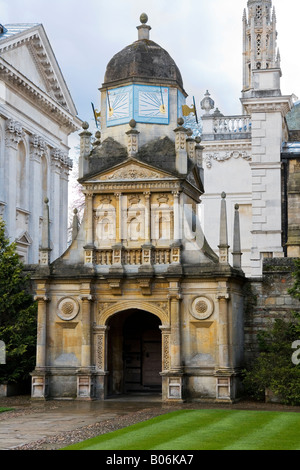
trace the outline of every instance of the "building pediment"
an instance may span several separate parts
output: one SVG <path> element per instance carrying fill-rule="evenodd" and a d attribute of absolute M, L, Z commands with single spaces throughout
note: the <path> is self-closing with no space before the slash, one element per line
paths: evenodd
<path fill-rule="evenodd" d="M 6 32 L 0 35 L 0 53 L 3 64 L 3 66 L 8 65 L 36 87 L 46 94 L 65 110 L 73 115 L 77 115 L 77 111 L 62 74 L 42 24 L 30 25 L 5 25 Z M 1 71 L 5 80 L 4 68 L 1 67 Z M 16 86 L 21 82 L 15 80 Z"/>
<path fill-rule="evenodd" d="M 32 239 L 27 231 L 25 231 L 21 233 L 16 240 L 16 243 L 19 245 L 23 245 L 28 246 L 32 244 L 33 243 Z"/>
<path fill-rule="evenodd" d="M 177 179 L 173 174 L 163 171 L 152 166 L 138 161 L 133 159 L 130 159 L 125 162 L 115 166 L 109 170 L 94 175 L 88 179 L 85 183 L 102 182 L 112 182 L 135 181 L 146 181 L 150 180 L 173 179 L 173 180 Z"/>

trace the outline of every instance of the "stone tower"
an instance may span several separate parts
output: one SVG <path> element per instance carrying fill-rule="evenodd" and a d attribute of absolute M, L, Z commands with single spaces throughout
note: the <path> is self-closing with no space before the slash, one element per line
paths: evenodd
<path fill-rule="evenodd" d="M 280 82 L 281 73 L 279 52 L 276 43 L 277 34 L 275 9 L 272 10 L 272 0 L 248 0 L 248 19 L 245 10 L 243 15 L 244 35 L 244 81 L 241 101 L 243 108 L 244 114 L 251 116 L 251 150 L 252 160 L 250 164 L 252 189 L 252 243 L 250 259 L 251 265 L 251 277 L 260 276 L 262 271 L 262 265 L 264 257 L 284 257 L 282 234 L 282 202 L 281 198 L 282 170 L 281 154 L 283 142 L 288 140 L 288 130 L 285 117 L 292 107 L 292 96 L 282 96 Z"/>
<path fill-rule="evenodd" d="M 199 139 L 193 139 L 190 130 L 185 128 L 182 116 L 186 95 L 179 69 L 166 51 L 150 39 L 146 15 L 142 15 L 138 31 L 138 40 L 114 56 L 107 67 L 101 91 L 101 130 L 93 138 L 86 123 L 81 134 L 80 179 L 85 197 L 85 214 L 79 229 L 75 214 L 73 243 L 64 255 L 49 266 L 38 269 L 35 274 L 36 294 L 39 306 L 37 360 L 32 383 L 32 397 L 37 398 L 76 397 L 80 399 L 104 399 L 112 395 L 131 393 L 160 392 L 164 401 L 206 398 L 229 401 L 238 395 L 239 371 L 243 357 L 243 289 L 244 275 L 240 268 L 238 226 L 236 230 L 234 267 L 228 263 L 229 240 L 227 234 L 226 195 L 222 193 L 220 224 L 220 259 L 209 246 L 199 224 L 198 209 L 203 191 L 202 149 Z"/>
<path fill-rule="evenodd" d="M 244 10 L 243 21 L 243 97 L 253 96 L 253 93 L 257 94 L 260 90 L 269 90 L 269 94 L 280 95 L 280 76 L 281 76 L 279 51 L 277 48 L 277 37 L 275 7 L 272 11 L 272 0 L 248 0 L 248 20 L 246 10 Z"/>

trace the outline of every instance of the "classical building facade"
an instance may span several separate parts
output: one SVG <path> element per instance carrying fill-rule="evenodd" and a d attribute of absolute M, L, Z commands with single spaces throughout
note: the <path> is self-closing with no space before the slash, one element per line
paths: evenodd
<path fill-rule="evenodd" d="M 108 64 L 101 90 L 101 130 L 92 135 L 88 123 L 83 123 L 80 138 L 79 178 L 85 197 L 85 212 L 81 225 L 74 213 L 72 244 L 58 260 L 39 267 L 33 274 L 38 304 L 37 364 L 32 374 L 32 398 L 52 398 L 104 399 L 110 396 L 136 392 L 159 391 L 164 401 L 180 401 L 185 399 L 233 401 L 239 394 L 239 374 L 244 362 L 244 354 L 251 356 L 258 326 L 264 323 L 263 312 L 268 311 L 268 319 L 277 314 L 284 303 L 286 312 L 292 304 L 280 278 L 280 272 L 288 273 L 290 286 L 292 261 L 284 267 L 284 256 L 299 256 L 299 172 L 296 122 L 292 141 L 292 123 L 297 120 L 291 96 L 282 96 L 280 89 L 280 60 L 276 44 L 276 19 L 271 0 L 250 0 L 243 17 L 244 33 L 244 80 L 241 100 L 243 113 L 236 116 L 223 116 L 215 106 L 208 91 L 202 101 L 202 141 L 187 125 L 186 115 L 190 112 L 186 104 L 187 95 L 179 69 L 167 52 L 151 40 L 147 16 L 143 13 L 138 30 L 138 40 L 114 56 Z M 280 283 L 281 290 L 272 293 L 263 283 L 265 261 L 269 262 L 269 277 Z M 249 301 L 256 296 L 260 301 L 250 313 Z M 248 304 L 245 318 L 244 300 L 246 291 Z"/>
<path fill-rule="evenodd" d="M 79 230 L 75 213 L 73 242 L 65 254 L 49 266 L 35 271 L 36 297 L 39 306 L 38 323 L 37 365 L 32 378 L 32 397 L 37 398 L 57 398 L 68 397 L 105 399 L 109 396 L 132 392 L 160 391 L 164 401 L 206 397 L 219 400 L 232 400 L 237 396 L 239 385 L 238 376 L 243 356 L 243 291 L 244 275 L 241 268 L 238 206 L 236 206 L 234 266 L 229 266 L 226 206 L 226 194 L 219 195 L 219 258 L 210 248 L 202 231 L 197 215 L 203 188 L 202 149 L 199 139 L 195 140 L 184 126 L 182 111 L 186 96 L 180 71 L 167 52 L 150 39 L 146 16 L 142 14 L 137 41 L 114 56 L 108 64 L 101 92 L 101 133 L 97 132 L 94 141 L 86 123 L 81 133 L 80 178 L 86 201 L 85 215 Z"/>
<path fill-rule="evenodd" d="M 18 253 L 25 264 L 48 263 L 48 258 L 54 260 L 67 249 L 68 199 L 68 177 L 72 164 L 69 157 L 68 136 L 79 129 L 81 124 L 74 104 L 44 29 L 41 24 L 10 24 L 5 26 L 0 25 L 0 210 L 0 214 L 6 222 L 7 233 L 11 241 L 16 241 Z M 46 233 L 48 229 L 48 218 L 50 218 L 51 244 Z M 49 201 L 47 209 L 42 208 L 46 197 Z"/>

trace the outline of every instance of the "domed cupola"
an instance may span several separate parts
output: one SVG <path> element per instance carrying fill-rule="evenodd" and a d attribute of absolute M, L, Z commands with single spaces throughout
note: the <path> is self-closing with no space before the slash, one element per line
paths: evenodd
<path fill-rule="evenodd" d="M 151 27 L 145 24 L 148 20 L 147 15 L 143 14 L 140 19 L 142 23 L 138 28 L 139 34 L 138 41 L 126 47 L 112 58 L 107 66 L 104 82 L 104 85 L 113 85 L 120 82 L 126 82 L 130 81 L 135 82 L 151 83 L 172 84 L 177 85 L 183 90 L 183 83 L 180 71 L 175 62 L 166 50 L 154 42 L 150 40 L 149 35 Z"/>
<path fill-rule="evenodd" d="M 149 38 L 151 27 L 147 24 L 148 18 L 146 14 L 142 14 L 140 18 L 141 23 L 138 27 L 138 40 L 117 53 L 108 63 L 103 84 L 101 90 L 101 132 L 103 139 L 110 137 L 125 145 L 129 122 L 134 122 L 138 125 L 136 129 L 140 134 L 140 143 L 143 144 L 154 138 L 167 137 L 174 139 L 174 130 L 177 126 L 177 119 L 182 116 L 182 107 L 185 103 L 187 95 L 184 91 L 182 77 L 179 69 L 169 53 Z"/>

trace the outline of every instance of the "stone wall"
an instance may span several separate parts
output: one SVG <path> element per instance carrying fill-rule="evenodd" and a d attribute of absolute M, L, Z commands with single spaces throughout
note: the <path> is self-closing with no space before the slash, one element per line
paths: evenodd
<path fill-rule="evenodd" d="M 257 354 L 258 350 L 257 334 L 268 327 L 278 318 L 292 319 L 292 311 L 300 310 L 300 302 L 294 299 L 288 294 L 288 290 L 292 287 L 294 282 L 292 274 L 295 269 L 294 262 L 294 258 L 274 258 L 272 259 L 265 259 L 263 267 L 263 278 L 260 280 L 250 279 L 245 286 L 245 324 L 244 328 L 245 336 L 245 363 L 249 364 Z"/>

